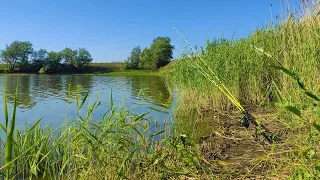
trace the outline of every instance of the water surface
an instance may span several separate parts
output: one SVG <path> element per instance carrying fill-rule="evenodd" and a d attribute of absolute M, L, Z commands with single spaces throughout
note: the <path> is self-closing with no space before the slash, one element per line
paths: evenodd
<path fill-rule="evenodd" d="M 76 106 L 73 100 L 68 97 L 68 87 L 70 83 L 72 91 L 76 89 L 77 85 L 81 85 L 84 90 L 89 90 L 89 95 L 88 102 L 100 101 L 103 104 L 94 112 L 94 118 L 100 118 L 110 107 L 110 100 L 111 90 L 113 96 L 114 104 L 119 107 L 122 105 L 136 113 L 141 113 L 150 112 L 149 117 L 161 121 L 167 120 L 171 119 L 173 96 L 168 90 L 163 80 L 157 76 L 149 76 L 145 75 L 141 76 L 136 75 L 132 76 L 105 76 L 83 75 L 10 75 L 6 76 L 0 76 L 0 83 L 1 87 L 0 92 L 0 121 L 4 124 L 3 101 L 3 88 L 5 87 L 7 95 L 10 111 L 13 103 L 17 80 L 18 82 L 18 95 L 17 126 L 22 129 L 26 123 L 31 124 L 43 117 L 42 124 L 49 124 L 56 128 L 67 119 L 74 119 L 76 115 Z M 85 106 L 83 111 L 86 111 Z"/>

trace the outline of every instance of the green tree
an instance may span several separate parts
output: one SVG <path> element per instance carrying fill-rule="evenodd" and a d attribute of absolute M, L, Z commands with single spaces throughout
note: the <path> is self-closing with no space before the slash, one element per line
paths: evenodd
<path fill-rule="evenodd" d="M 9 65 L 9 70 L 12 71 L 13 71 L 17 63 L 24 64 L 28 64 L 29 56 L 32 54 L 33 50 L 32 46 L 34 46 L 28 41 L 23 42 L 21 41 L 15 41 L 9 45 L 10 46 L 6 45 L 6 49 L 2 51 L 0 56 L 1 60 Z"/>
<path fill-rule="evenodd" d="M 158 37 L 154 39 L 152 44 L 149 48 L 145 48 L 142 52 L 140 58 L 139 66 L 137 66 L 141 69 L 146 69 L 155 70 L 166 65 L 171 61 L 173 53 L 174 46 L 171 45 L 171 41 L 170 38 L 166 37 Z"/>
<path fill-rule="evenodd" d="M 140 58 L 141 53 L 141 49 L 140 46 L 136 46 L 138 47 L 133 48 L 131 52 L 131 56 L 127 58 L 129 59 L 126 62 L 125 60 L 126 68 L 127 69 L 138 69 Z"/>
<path fill-rule="evenodd" d="M 93 59 L 92 58 L 90 53 L 84 48 L 79 48 L 78 53 L 77 57 L 76 55 L 74 66 L 78 68 L 80 68 L 84 66 L 86 64 L 87 64 L 91 63 Z"/>
<path fill-rule="evenodd" d="M 124 68 L 128 70 L 128 69 L 132 69 L 132 65 L 130 61 L 130 57 L 128 57 L 127 60 L 124 60 Z"/>
<path fill-rule="evenodd" d="M 159 68 L 164 66 L 171 62 L 171 58 L 172 60 L 174 46 L 171 45 L 171 39 L 168 37 L 158 37 L 153 40 L 153 44 L 151 45 L 150 49 L 152 52 L 152 58 L 156 66 L 156 68 Z"/>
<path fill-rule="evenodd" d="M 61 53 L 52 51 L 48 53 L 48 57 L 47 58 L 44 62 L 44 64 L 43 68 L 40 69 L 40 73 L 43 73 L 56 70 L 59 68 L 61 60 L 62 60 L 62 56 Z"/>
<path fill-rule="evenodd" d="M 76 60 L 78 52 L 77 50 L 73 50 L 69 48 L 65 48 L 65 49 L 61 51 L 61 54 L 65 64 L 67 64 L 74 65 L 76 62 Z"/>
<path fill-rule="evenodd" d="M 155 63 L 154 63 L 151 50 L 148 48 L 146 48 L 142 51 L 139 63 L 139 69 L 154 69 L 155 65 Z"/>
<path fill-rule="evenodd" d="M 48 53 L 47 50 L 43 49 L 39 49 L 41 50 L 35 51 L 33 52 L 31 56 L 32 63 L 35 64 L 44 64 L 44 63 L 48 57 Z"/>

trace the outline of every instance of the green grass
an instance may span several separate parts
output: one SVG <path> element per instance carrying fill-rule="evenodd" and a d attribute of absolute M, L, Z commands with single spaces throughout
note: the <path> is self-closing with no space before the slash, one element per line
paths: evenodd
<path fill-rule="evenodd" d="M 0 64 L 0 70 L 6 70 L 8 68 L 6 64 Z"/>
<path fill-rule="evenodd" d="M 113 76 L 119 75 L 121 76 L 126 75 L 130 75 L 128 76 L 135 75 L 158 75 L 158 72 L 157 71 L 145 70 L 127 70 L 123 71 L 118 71 L 107 73 L 107 75 L 115 75 Z"/>
<path fill-rule="evenodd" d="M 305 84 L 312 92 L 319 93 L 319 83 L 320 49 L 320 39 L 314 37 L 318 37 L 319 32 L 320 17 L 305 14 L 300 18 L 292 16 L 275 26 L 269 26 L 257 30 L 247 38 L 230 40 L 222 39 L 218 39 L 207 43 L 199 57 L 190 57 L 183 58 L 176 63 L 173 69 L 172 76 L 172 80 L 176 86 L 187 94 L 194 96 L 198 96 L 197 104 L 199 108 L 203 107 L 204 109 L 211 107 L 222 110 L 232 110 L 234 107 L 231 102 L 210 83 L 194 66 L 188 59 L 203 65 L 200 58 L 204 61 L 230 90 L 235 97 L 243 105 L 254 107 L 266 102 L 267 96 L 266 96 L 268 84 L 275 82 L 278 86 L 282 94 L 288 97 L 288 101 L 294 103 L 307 102 L 308 100 L 303 94 L 295 91 L 298 86 L 289 80 L 284 75 L 272 68 L 272 65 L 278 65 L 279 62 L 288 68 L 293 70 L 302 77 Z M 261 52 L 267 52 L 274 58 L 269 58 Z"/>
<path fill-rule="evenodd" d="M 238 39 L 218 39 L 207 42 L 206 46 L 202 48 L 200 52 L 186 52 L 185 56 L 177 61 L 167 75 L 171 85 L 178 90 L 178 105 L 176 111 L 177 123 L 190 137 L 204 137 L 217 132 L 226 138 L 237 139 L 242 139 L 245 150 L 254 152 L 247 141 L 250 136 L 245 139 L 240 138 L 240 128 L 235 128 L 233 124 L 235 120 L 240 118 L 235 101 L 220 91 L 219 86 L 224 85 L 229 89 L 232 95 L 242 106 L 255 114 L 258 120 L 264 123 L 276 135 L 280 135 L 282 141 L 267 147 L 261 147 L 266 154 L 257 158 L 245 158 L 251 162 L 256 162 L 256 167 L 261 167 L 260 171 L 264 171 L 272 177 L 301 178 L 319 178 L 319 160 L 318 156 L 320 146 L 316 140 L 319 134 L 312 125 L 320 123 L 319 108 L 315 105 L 319 104 L 309 93 L 319 95 L 320 70 L 320 41 L 319 34 L 320 30 L 319 1 L 308 5 L 300 11 L 289 12 L 286 18 L 282 20 L 276 25 L 269 25 L 264 28 L 258 29 L 246 38 Z M 279 71 L 279 67 L 284 67 L 295 73 L 300 78 L 293 80 L 286 73 Z M 249 169 L 246 177 L 259 177 L 259 172 L 246 165 L 243 167 Z M 272 113 L 267 119 L 261 117 L 265 112 Z M 308 91 L 300 91 L 301 81 Z M 210 81 L 218 76 L 222 83 Z M 267 99 L 270 93 L 273 102 L 268 103 Z M 282 156 L 274 156 L 275 153 Z M 207 135 L 202 134 L 205 130 Z M 202 75 L 206 73 L 210 75 Z"/>
<path fill-rule="evenodd" d="M 8 68 L 6 64 L 0 64 L 0 74 L 5 73 L 6 73 Z"/>
<path fill-rule="evenodd" d="M 77 112 L 84 110 L 87 114 L 68 121 L 57 129 L 42 125 L 39 120 L 33 127 L 28 126 L 23 130 L 16 130 L 14 134 L 7 134 L 6 145 L 0 148 L 0 152 L 5 152 L 1 162 L 0 174 L 7 178 L 80 179 L 228 179 L 242 178 L 247 179 L 270 179 L 275 177 L 281 179 L 318 179 L 320 173 L 319 152 L 320 109 L 316 94 L 319 94 L 320 40 L 320 17 L 307 11 L 298 17 L 290 16 L 275 26 L 269 26 L 257 30 L 247 38 L 230 40 L 218 39 L 208 43 L 199 56 L 188 56 L 172 63 L 155 74 L 164 75 L 178 92 L 178 103 L 174 129 L 169 128 L 164 121 L 166 129 L 149 130 L 153 124 L 145 118 L 146 114 L 136 114 L 127 109 L 114 107 L 112 94 L 110 100 L 111 108 L 97 121 L 90 116 L 101 103 L 95 102 L 90 104 L 87 110 L 83 109 L 88 94 L 79 87 L 77 91 L 69 93 L 69 97 L 76 100 Z M 244 107 L 251 110 L 256 118 L 267 126 L 275 135 L 279 135 L 280 141 L 269 144 L 256 137 L 253 128 L 246 129 L 240 126 L 238 121 L 240 117 L 234 103 L 219 90 L 210 79 L 213 75 L 203 76 L 196 65 L 204 69 L 203 73 L 213 72 L 230 91 L 232 95 Z M 286 75 L 286 70 L 279 71 L 272 66 L 280 64 L 300 77 L 293 80 Z M 109 75 L 133 75 L 150 74 L 144 71 L 113 72 Z M 268 105 L 267 100 L 269 91 L 266 86 L 273 85 L 274 101 Z M 302 81 L 307 91 L 300 91 Z M 7 132 L 8 127 L 2 127 Z M 313 93 L 314 97 L 307 93 Z M 104 66 L 100 64 L 96 67 Z"/>
<path fill-rule="evenodd" d="M 124 63 L 122 62 L 112 62 L 110 63 L 92 63 L 90 64 L 85 68 L 83 73 L 92 74 L 101 73 L 105 73 L 119 71 L 123 71 L 125 70 Z"/>
<path fill-rule="evenodd" d="M 17 100 L 16 102 L 17 96 L 17 88 L 16 90 L 15 99 L 13 107 L 12 117 L 10 121 L 9 122 L 7 103 L 6 97 L 6 93 L 4 90 L 4 109 L 5 121 L 5 125 L 4 125 L 0 123 L 1 127 L 6 134 L 5 153 L 5 159 L 6 173 L 6 177 L 9 177 L 12 171 L 13 149 L 14 142 L 15 128 L 16 114 Z"/>
<path fill-rule="evenodd" d="M 123 62 L 109 62 L 107 63 L 91 63 L 84 67 L 80 69 L 75 68 L 68 65 L 62 64 L 61 64 L 59 69 L 53 70 L 47 73 L 60 74 L 100 74 L 118 71 L 123 71 L 125 70 Z M 19 64 L 15 69 L 15 71 L 10 73 L 38 73 L 41 68 L 41 65 L 38 65 L 30 64 L 23 67 L 19 67 Z M 5 64 L 0 64 L 0 73 L 9 73 L 7 69 L 8 69 L 7 65 Z"/>
<path fill-rule="evenodd" d="M 5 157 L 5 161 L 0 161 L 0 174 L 7 179 L 19 178 L 26 179 L 97 179 L 162 179 L 184 177 L 195 177 L 199 176 L 205 172 L 207 168 L 201 163 L 199 152 L 192 140 L 182 134 L 172 134 L 172 129 L 164 122 L 164 129 L 159 129 L 159 122 L 156 123 L 156 129 L 150 130 L 151 122 L 145 117 L 147 114 L 138 115 L 122 107 L 118 108 L 114 105 L 112 93 L 110 97 L 110 103 L 111 107 L 99 120 L 93 119 L 91 115 L 97 107 L 101 105 L 99 102 L 88 103 L 88 110 L 82 109 L 87 102 L 88 92 L 84 92 L 79 85 L 76 91 L 69 93 L 70 100 L 74 99 L 76 103 L 77 111 L 86 111 L 86 115 L 82 116 L 78 115 L 77 118 L 66 122 L 58 128 L 54 129 L 49 126 L 41 125 L 41 120 L 37 121 L 33 126 L 26 125 L 25 130 L 14 129 L 16 111 L 14 111 L 7 135 L 5 147 L 1 146 L 0 151 L 6 150 Z M 9 111 L 5 110 L 6 118 Z"/>
<path fill-rule="evenodd" d="M 155 71 L 147 70 L 125 70 L 124 63 L 122 62 L 111 62 L 109 63 L 91 63 L 81 69 L 75 69 L 66 65 L 61 65 L 62 67 L 57 70 L 54 70 L 48 73 L 57 74 L 85 74 L 114 75 L 152 75 L 159 74 Z M 11 73 L 7 72 L 7 66 L 4 64 L 0 64 L 0 73 L 7 74 L 13 74 L 17 73 L 21 74 L 38 73 L 40 67 L 33 66 L 31 65 L 26 68 L 20 69 L 22 68 L 17 67 L 15 72 Z"/>

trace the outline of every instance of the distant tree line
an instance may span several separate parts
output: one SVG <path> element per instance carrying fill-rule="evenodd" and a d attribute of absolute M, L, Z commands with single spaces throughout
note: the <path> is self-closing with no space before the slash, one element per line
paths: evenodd
<path fill-rule="evenodd" d="M 92 62 L 92 58 L 89 52 L 84 48 L 80 48 L 75 50 L 69 49 L 71 48 L 66 48 L 59 52 L 50 51 L 50 52 L 44 49 L 34 50 L 31 42 L 27 41 L 13 41 L 10 45 L 6 45 L 6 48 L 0 52 L 0 57 L 1 61 L 7 64 L 10 72 L 14 71 L 18 65 L 20 69 L 26 68 L 30 68 L 30 67 L 40 73 L 47 73 L 51 72 L 56 71 L 62 68 L 69 67 L 79 69 L 81 69 L 83 66 Z"/>
<path fill-rule="evenodd" d="M 174 46 L 172 44 L 171 46 L 171 41 L 169 37 L 158 37 L 153 40 L 153 42 L 150 47 L 145 48 L 142 52 L 140 46 L 135 47 L 132 51 L 130 56 L 125 62 L 125 68 L 128 69 L 136 69 L 151 70 L 155 70 L 168 64 L 171 60 L 172 59 Z"/>

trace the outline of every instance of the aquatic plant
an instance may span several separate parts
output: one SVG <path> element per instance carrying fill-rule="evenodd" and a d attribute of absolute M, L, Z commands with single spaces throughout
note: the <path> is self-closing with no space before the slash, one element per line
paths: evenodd
<path fill-rule="evenodd" d="M 195 177 L 207 170 L 204 167 L 197 147 L 193 140 L 183 134 L 174 134 L 172 129 L 163 122 L 164 126 L 159 126 L 160 121 L 156 123 L 156 129 L 150 129 L 151 123 L 146 116 L 147 113 L 139 115 L 126 109 L 122 106 L 118 107 L 114 104 L 112 92 L 110 98 L 110 110 L 109 108 L 99 120 L 92 118 L 92 114 L 96 108 L 103 105 L 99 102 L 88 103 L 88 92 L 83 90 L 79 85 L 76 90 L 68 93 L 69 97 L 73 99 L 77 108 L 77 112 L 82 111 L 84 107 L 87 107 L 86 113 L 77 113 L 76 119 L 67 121 L 58 128 L 54 129 L 41 123 L 41 119 L 31 126 L 27 125 L 24 130 L 15 129 L 15 119 L 16 111 L 13 111 L 13 119 L 8 126 L 9 132 L 6 139 L 6 146 L 5 161 L 0 169 L 4 170 L 8 173 L 2 174 L 6 179 L 17 178 L 73 179 L 78 178 L 88 179 L 92 178 L 127 179 L 135 178 L 137 179 L 150 177 L 159 178 L 164 178 L 184 176 L 189 177 Z M 158 127 L 164 127 L 162 130 Z M 7 118 L 7 110 L 5 112 Z M 3 125 L 3 129 L 7 131 Z"/>

